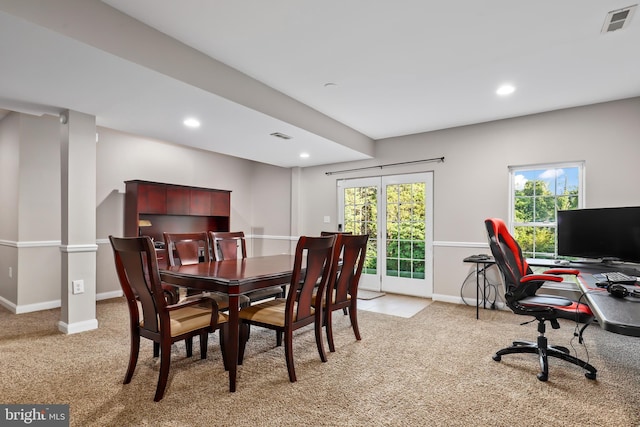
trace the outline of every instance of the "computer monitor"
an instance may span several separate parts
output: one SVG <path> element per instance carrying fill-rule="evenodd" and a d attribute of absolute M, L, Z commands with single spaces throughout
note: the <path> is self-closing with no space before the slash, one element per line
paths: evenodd
<path fill-rule="evenodd" d="M 558 255 L 570 257 L 594 259 L 600 259 L 604 261 L 619 261 L 635 263 L 640 263 L 640 207 L 619 207 L 611 208 L 580 209 L 563 211 L 558 211 L 557 219 Z"/>

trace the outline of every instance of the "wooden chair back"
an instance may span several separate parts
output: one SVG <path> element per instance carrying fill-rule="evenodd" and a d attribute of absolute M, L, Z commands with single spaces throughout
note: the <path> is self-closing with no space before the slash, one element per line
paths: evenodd
<path fill-rule="evenodd" d="M 338 269 L 338 263 L 336 263 L 336 270 L 332 274 L 332 279 L 327 289 L 327 300 L 330 305 L 340 307 L 331 307 L 331 309 L 336 309 L 348 306 L 349 298 L 357 298 L 357 292 L 366 254 L 366 249 L 369 235 L 351 235 L 343 234 L 338 236 L 334 249 L 334 257 L 341 257 L 341 264 Z"/>
<path fill-rule="evenodd" d="M 313 322 L 315 317 L 322 314 L 322 303 L 321 298 L 314 298 L 316 286 L 318 294 L 322 295 L 328 285 L 331 273 L 335 269 L 334 250 L 335 236 L 311 237 L 301 236 L 296 247 L 294 266 L 286 302 L 285 323 L 304 325 Z M 302 275 L 303 264 L 305 271 Z M 322 322 L 319 316 L 317 321 Z"/>
<path fill-rule="evenodd" d="M 170 330 L 168 312 L 166 308 L 167 304 L 159 275 L 158 265 L 153 242 L 148 236 L 133 238 L 118 238 L 109 236 L 113 249 L 117 274 L 129 308 L 131 325 L 134 330 L 140 327 L 153 336 L 159 336 L 161 329 Z M 143 309 L 140 317 L 139 307 Z"/>
<path fill-rule="evenodd" d="M 205 262 L 211 261 L 211 246 L 208 233 L 204 232 L 194 232 L 190 233 L 163 233 L 169 266 L 197 264 L 200 260 L 200 255 L 202 252 Z"/>
<path fill-rule="evenodd" d="M 243 258 L 247 257 L 246 245 L 244 232 L 217 232 L 211 231 L 210 234 L 213 250 L 213 258 L 215 261 L 219 261 L 231 259 Z"/>

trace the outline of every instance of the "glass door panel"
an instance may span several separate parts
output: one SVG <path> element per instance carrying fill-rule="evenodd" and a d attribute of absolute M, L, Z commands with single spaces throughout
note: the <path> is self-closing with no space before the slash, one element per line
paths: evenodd
<path fill-rule="evenodd" d="M 339 216 L 345 231 L 360 234 L 370 234 L 366 260 L 360 287 L 364 289 L 421 296 L 431 296 L 432 292 L 432 198 L 432 173 L 424 173 L 339 181 L 338 186 L 339 204 L 341 211 Z"/>

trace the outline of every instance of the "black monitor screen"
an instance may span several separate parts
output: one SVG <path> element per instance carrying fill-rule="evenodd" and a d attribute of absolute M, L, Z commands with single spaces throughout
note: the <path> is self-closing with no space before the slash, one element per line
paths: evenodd
<path fill-rule="evenodd" d="M 640 207 L 622 207 L 616 208 L 582 209 L 563 211 L 558 211 L 557 222 L 558 248 L 558 255 L 573 257 L 609 260 L 615 260 L 640 263 Z"/>

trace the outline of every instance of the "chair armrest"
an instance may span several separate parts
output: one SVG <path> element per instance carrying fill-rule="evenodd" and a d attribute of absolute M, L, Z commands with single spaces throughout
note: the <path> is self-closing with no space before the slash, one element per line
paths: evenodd
<path fill-rule="evenodd" d="M 549 274 L 530 274 L 522 277 L 520 281 L 521 283 L 525 283 L 533 281 L 550 281 L 559 282 L 563 281 L 563 278 L 561 277 Z"/>
<path fill-rule="evenodd" d="M 164 283 L 161 284 L 166 299 L 168 304 L 176 304 L 179 300 L 179 296 L 177 290 L 175 286 Z"/>
<path fill-rule="evenodd" d="M 562 268 L 555 268 L 544 271 L 543 274 L 562 275 L 571 275 L 578 276 L 580 273 L 580 271 L 576 269 Z"/>
<path fill-rule="evenodd" d="M 167 310 L 171 311 L 179 309 L 186 307 L 197 305 L 201 305 L 210 306 L 213 308 L 214 303 L 217 310 L 217 305 L 212 298 L 204 297 L 200 295 L 196 295 L 198 296 L 188 297 L 178 303 L 174 304 L 167 305 Z"/>
<path fill-rule="evenodd" d="M 188 297 L 176 304 L 168 305 L 166 310 L 171 311 L 176 310 L 187 307 L 197 305 L 211 308 L 211 314 L 209 326 L 211 332 L 215 331 L 217 327 L 219 315 L 219 311 L 218 306 L 214 299 L 198 295 L 193 297 Z"/>

